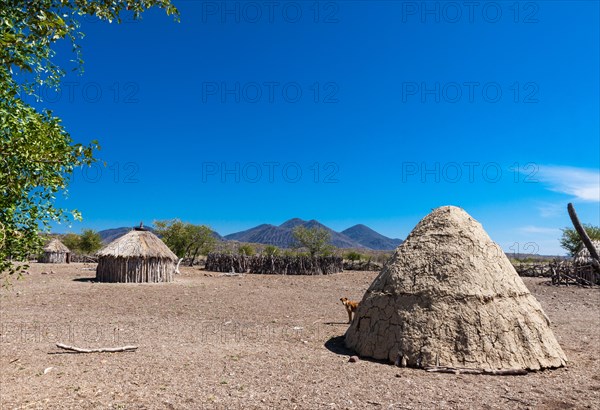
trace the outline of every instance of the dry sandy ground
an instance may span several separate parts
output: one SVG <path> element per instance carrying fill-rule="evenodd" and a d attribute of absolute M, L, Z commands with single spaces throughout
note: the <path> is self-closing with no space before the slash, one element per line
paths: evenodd
<path fill-rule="evenodd" d="M 552 327 L 570 361 L 566 368 L 520 376 L 483 376 L 428 373 L 364 360 L 350 364 L 341 337 L 346 329 L 346 313 L 338 300 L 342 296 L 359 299 L 377 273 L 371 272 L 350 272 L 324 277 L 272 276 L 246 275 L 233 278 L 189 268 L 171 284 L 148 284 L 132 285 L 92 283 L 94 265 L 33 265 L 24 280 L 16 282 L 11 290 L 0 290 L 0 404 L 2 409 L 21 408 L 110 408 L 131 409 L 196 408 L 357 409 L 456 409 L 559 409 L 600 408 L 600 290 L 548 286 L 543 279 L 524 279 L 528 287 L 539 300 L 553 323 Z M 135 344 L 140 348 L 132 353 L 69 354 L 55 347 L 57 341 L 83 347 L 110 347 Z M 57 273 L 42 276 L 51 269 Z"/>

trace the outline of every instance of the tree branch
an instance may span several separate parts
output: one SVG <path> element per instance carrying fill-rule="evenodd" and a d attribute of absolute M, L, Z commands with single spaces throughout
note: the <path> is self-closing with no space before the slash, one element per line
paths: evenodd
<path fill-rule="evenodd" d="M 89 349 L 76 347 L 67 345 L 60 343 L 56 343 L 56 346 L 63 349 L 80 353 L 90 353 L 113 352 L 117 352 L 134 351 L 139 347 L 135 346 L 129 346 L 131 345 L 121 347 L 111 348 L 101 348 Z"/>

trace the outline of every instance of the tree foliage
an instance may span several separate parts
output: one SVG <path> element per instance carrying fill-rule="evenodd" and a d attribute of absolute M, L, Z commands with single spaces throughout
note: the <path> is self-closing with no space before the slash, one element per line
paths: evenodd
<path fill-rule="evenodd" d="M 95 231 L 90 229 L 86 229 L 82 231 L 80 236 L 79 247 L 78 247 L 81 252 L 85 254 L 93 254 L 102 248 L 102 239 L 100 235 Z"/>
<path fill-rule="evenodd" d="M 29 254 L 39 251 L 42 244 L 40 230 L 48 232 L 52 221 L 58 222 L 82 218 L 77 210 L 69 211 L 55 207 L 56 196 L 60 193 L 66 194 L 66 187 L 75 168 L 92 164 L 95 160 L 92 153 L 100 147 L 95 140 L 87 145 L 75 143 L 58 118 L 48 110 L 39 111 L 23 101 L 24 96 L 34 94 L 34 85 L 47 86 L 57 89 L 66 70 L 53 60 L 55 43 L 65 39 L 71 42 L 76 57 L 74 69 L 81 69 L 82 63 L 78 41 L 84 36 L 79 30 L 79 19 L 84 15 L 95 16 L 102 20 L 119 22 L 123 13 L 132 13 L 134 18 L 139 18 L 142 12 L 153 6 L 164 8 L 168 14 L 177 14 L 175 7 L 167 0 L 3 0 L 0 9 L 0 276 L 25 270 L 27 265 L 14 265 L 11 260 L 25 260 Z"/>
<path fill-rule="evenodd" d="M 294 246 L 298 248 L 302 247 L 306 248 L 311 257 L 327 255 L 331 253 L 333 248 L 329 243 L 331 239 L 331 235 L 329 231 L 319 227 L 308 228 L 300 225 L 293 229 L 293 236 L 295 241 Z"/>
<path fill-rule="evenodd" d="M 262 252 L 264 254 L 262 255 L 274 257 L 279 255 L 281 252 L 281 251 L 277 246 L 273 245 L 266 245 Z"/>
<path fill-rule="evenodd" d="M 80 245 L 80 237 L 78 234 L 72 233 L 68 233 L 64 235 L 63 235 L 61 239 L 61 242 L 68 248 L 73 252 L 77 253 L 81 252 L 79 247 Z"/>
<path fill-rule="evenodd" d="M 576 230 L 572 227 L 567 227 L 562 230 L 562 236 L 560 240 L 561 247 L 568 251 L 570 256 L 574 256 L 584 246 L 582 241 L 579 235 Z M 584 228 L 591 240 L 600 240 L 600 227 L 589 224 L 583 224 Z"/>
<path fill-rule="evenodd" d="M 91 255 L 103 247 L 102 239 L 99 233 L 91 229 L 84 229 L 80 235 L 73 233 L 67 233 L 60 238 L 62 243 L 70 249 L 74 253 Z"/>
<path fill-rule="evenodd" d="M 295 257 L 300 256 L 300 252 L 296 251 L 298 250 L 288 249 L 284 249 L 282 253 L 282 256 L 285 257 Z"/>
<path fill-rule="evenodd" d="M 120 23 L 123 16 L 127 14 L 134 19 L 139 19 L 144 11 L 155 6 L 165 9 L 168 15 L 178 16 L 178 11 L 168 0 L 3 0 L 0 10 L 0 56 L 3 68 L 14 74 L 31 73 L 30 80 L 22 84 L 28 92 L 33 92 L 32 87 L 35 83 L 58 87 L 66 69 L 52 60 L 56 53 L 51 46 L 64 39 L 70 41 L 76 60 L 74 69 L 82 69 L 81 49 L 78 42 L 85 35 L 80 31 L 80 20 L 82 16 L 94 16 L 101 20 Z"/>
<path fill-rule="evenodd" d="M 212 230 L 208 226 L 202 225 L 195 225 L 183 222 L 177 219 L 172 220 L 154 221 L 156 232 L 170 249 L 180 258 L 190 258 L 190 267 L 199 255 L 205 255 L 213 250 L 217 241 Z"/>
<path fill-rule="evenodd" d="M 69 178 L 75 168 L 82 165 L 90 165 L 93 161 L 92 154 L 95 144 L 85 147 L 80 144 L 74 144 L 70 136 L 62 127 L 59 119 L 54 117 L 48 112 L 40 113 L 26 104 L 17 96 L 16 86 L 6 79 L 6 67 L 0 67 L 0 227 L 4 241 L 0 243 L 0 272 L 12 274 L 19 269 L 8 260 L 25 260 L 28 254 L 36 252 L 41 246 L 40 230 L 48 232 L 52 221 L 67 221 L 69 217 L 69 212 L 55 207 L 54 202 L 59 191 L 65 192 Z M 79 211 L 73 210 L 70 214 L 76 219 L 80 219 Z"/>
<path fill-rule="evenodd" d="M 238 247 L 238 252 L 240 255 L 249 256 L 253 256 L 256 252 L 253 246 L 249 244 L 243 244 Z"/>
<path fill-rule="evenodd" d="M 352 261 L 352 262 L 359 261 L 363 258 L 363 255 L 355 251 L 350 251 L 344 255 L 345 259 Z"/>

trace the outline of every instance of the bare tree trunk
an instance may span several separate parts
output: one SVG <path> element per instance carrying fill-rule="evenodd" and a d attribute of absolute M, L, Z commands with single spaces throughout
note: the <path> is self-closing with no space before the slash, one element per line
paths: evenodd
<path fill-rule="evenodd" d="M 198 254 L 199 250 L 199 247 L 196 247 L 193 254 L 190 264 L 190 266 L 193 266 L 196 258 Z"/>
<path fill-rule="evenodd" d="M 183 258 L 189 257 L 189 253 L 193 245 L 193 242 L 186 246 L 183 254 Z"/>
<path fill-rule="evenodd" d="M 588 250 L 592 259 L 592 263 L 595 269 L 600 272 L 600 257 L 592 242 L 584 228 L 580 222 L 576 212 L 572 203 L 569 203 L 567 208 L 570 218 L 583 243 Z"/>

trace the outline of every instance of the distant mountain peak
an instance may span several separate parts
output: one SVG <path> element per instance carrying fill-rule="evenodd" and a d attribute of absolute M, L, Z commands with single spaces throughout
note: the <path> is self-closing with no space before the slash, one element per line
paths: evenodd
<path fill-rule="evenodd" d="M 282 225 L 290 223 L 305 222 L 303 219 L 295 217 L 288 220 L 281 224 Z"/>
<path fill-rule="evenodd" d="M 399 239 L 389 238 L 380 234 L 367 226 L 362 224 L 357 224 L 341 232 L 343 234 L 355 241 L 368 248 L 382 250 L 392 250 L 399 246 L 403 241 Z"/>
<path fill-rule="evenodd" d="M 292 218 L 279 225 L 280 228 L 286 228 L 291 229 L 297 226 L 302 225 L 306 223 L 307 222 L 299 218 Z"/>
<path fill-rule="evenodd" d="M 261 224 L 255 227 L 258 228 L 272 227 L 276 227 L 274 225 L 270 224 Z"/>
<path fill-rule="evenodd" d="M 357 224 L 353 226 L 348 228 L 342 232 L 357 231 L 368 231 L 375 232 L 374 230 L 363 224 Z"/>
<path fill-rule="evenodd" d="M 317 227 L 327 230 L 331 235 L 331 243 L 338 248 L 367 248 L 375 250 L 394 250 L 402 241 L 400 240 L 388 238 L 361 224 L 356 225 L 343 232 L 337 232 L 323 224 L 317 220 L 313 219 L 306 221 L 300 218 L 292 218 L 277 226 L 262 224 L 250 229 L 225 236 L 225 239 L 243 242 L 257 243 L 275 245 L 279 247 L 286 248 L 291 247 L 294 241 L 293 234 L 293 230 L 298 226 L 303 226 L 309 228 Z"/>

